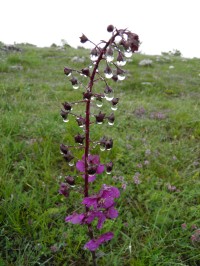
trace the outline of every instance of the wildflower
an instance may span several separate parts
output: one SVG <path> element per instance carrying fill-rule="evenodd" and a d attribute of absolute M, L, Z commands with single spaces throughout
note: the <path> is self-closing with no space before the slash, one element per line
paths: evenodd
<path fill-rule="evenodd" d="M 100 160 L 98 155 L 89 155 L 88 158 L 88 168 L 89 180 L 87 181 L 92 182 L 95 180 L 96 176 L 96 174 L 101 174 L 104 170 L 104 165 L 102 164 L 100 164 Z M 77 161 L 76 166 L 76 167 L 79 171 L 84 173 L 85 169 L 85 155 L 83 155 L 82 160 Z M 84 176 L 83 176 L 84 178 L 86 177 Z"/>
<path fill-rule="evenodd" d="M 82 224 L 85 217 L 85 214 L 81 214 L 73 213 L 73 214 L 66 217 L 65 220 L 67 222 L 71 222 L 73 224 Z"/>
<path fill-rule="evenodd" d="M 108 232 L 104 234 L 103 234 L 99 237 L 97 239 L 93 239 L 86 243 L 84 247 L 85 249 L 89 249 L 91 251 L 95 251 L 99 246 L 100 245 L 110 240 L 114 237 L 114 234 L 112 232 Z"/>
<path fill-rule="evenodd" d="M 186 223 L 182 223 L 184 224 L 181 224 L 182 229 L 185 230 L 187 228 L 187 224 Z"/>
<path fill-rule="evenodd" d="M 65 183 L 61 183 L 59 190 L 59 194 L 61 194 L 65 196 L 66 197 L 70 196 L 69 195 L 69 186 Z"/>

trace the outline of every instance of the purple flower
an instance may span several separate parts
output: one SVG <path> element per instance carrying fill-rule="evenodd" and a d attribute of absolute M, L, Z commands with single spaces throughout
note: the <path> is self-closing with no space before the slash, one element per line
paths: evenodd
<path fill-rule="evenodd" d="M 82 224 L 85 217 L 85 214 L 79 214 L 75 213 L 71 215 L 70 215 L 65 218 L 65 222 L 71 222 L 73 224 Z"/>
<path fill-rule="evenodd" d="M 104 208 L 106 209 L 110 207 L 114 204 L 114 199 L 119 197 L 120 195 L 120 193 L 118 189 L 114 187 L 110 186 L 108 186 L 104 184 L 101 189 L 99 193 L 96 195 L 94 195 L 89 197 L 85 197 L 83 201 L 82 200 L 82 204 L 84 204 L 88 207 L 94 206 L 92 207 L 95 209 L 100 208 Z"/>
<path fill-rule="evenodd" d="M 98 155 L 89 155 L 88 158 L 88 164 L 89 182 L 93 182 L 95 180 L 96 176 L 95 174 L 101 174 L 104 170 L 104 165 L 102 164 L 100 164 L 100 160 Z M 85 171 L 85 155 L 83 155 L 82 160 L 80 160 L 76 163 L 76 167 L 79 171 L 84 173 Z M 83 175 L 83 178 L 85 178 L 85 175 Z"/>
<path fill-rule="evenodd" d="M 69 188 L 68 184 L 64 183 L 61 183 L 59 190 L 59 194 L 61 194 L 65 196 L 66 197 L 70 196 L 69 195 Z"/>
<path fill-rule="evenodd" d="M 115 235 L 111 232 L 107 232 L 107 233 L 101 235 L 99 238 L 90 240 L 90 241 L 85 244 L 84 248 L 89 249 L 91 251 L 95 251 L 99 246 L 100 245 L 105 242 L 111 240 L 114 236 Z"/>

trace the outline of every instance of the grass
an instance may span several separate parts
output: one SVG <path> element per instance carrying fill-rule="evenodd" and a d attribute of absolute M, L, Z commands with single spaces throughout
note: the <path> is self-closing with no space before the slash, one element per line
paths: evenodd
<path fill-rule="evenodd" d="M 200 265 L 199 241 L 191 241 L 191 236 L 195 234 L 195 228 L 200 228 L 200 123 L 200 92 L 199 88 L 200 76 L 200 58 L 188 59 L 172 56 L 149 56 L 136 54 L 127 65 L 128 76 L 123 83 L 116 83 L 116 96 L 121 98 L 114 127 L 105 125 L 93 128 L 92 136 L 98 139 L 105 134 L 114 138 L 114 148 L 109 152 L 101 152 L 101 161 L 106 162 L 110 157 L 115 164 L 113 175 L 117 178 L 102 175 L 99 186 L 103 183 L 115 185 L 121 189 L 121 196 L 117 204 L 120 214 L 117 219 L 106 223 L 104 229 L 115 231 L 115 239 L 98 250 L 98 265 L 129 266 L 196 266 Z M 69 123 L 63 123 L 59 115 L 62 101 L 73 101 L 80 97 L 79 93 L 72 90 L 69 82 L 63 74 L 63 67 L 68 66 L 81 69 L 89 63 L 88 50 L 67 47 L 63 50 L 55 47 L 47 48 L 38 48 L 27 44 L 20 45 L 22 52 L 0 50 L 0 107 L 1 111 L 0 126 L 0 237 L 0 265 L 10 266 L 39 265 L 91 265 L 91 258 L 88 251 L 83 250 L 84 243 L 88 240 L 85 229 L 78 226 L 64 223 L 65 216 L 80 208 L 81 195 L 75 188 L 66 202 L 58 193 L 59 185 L 65 175 L 69 173 L 76 174 L 75 169 L 65 164 L 60 156 L 59 143 L 73 143 L 73 136 L 80 130 L 72 118 Z M 139 61 L 146 58 L 153 60 L 152 67 L 138 66 Z M 70 61 L 74 56 L 85 57 L 85 63 L 78 63 Z M 135 173 L 139 173 L 140 184 L 134 184 Z M 108 104 L 104 104 L 104 111 L 110 112 Z M 123 183 L 126 183 L 126 190 L 121 188 Z M 82 180 L 77 178 L 79 186 Z M 76 155 L 80 158 L 80 150 Z"/>

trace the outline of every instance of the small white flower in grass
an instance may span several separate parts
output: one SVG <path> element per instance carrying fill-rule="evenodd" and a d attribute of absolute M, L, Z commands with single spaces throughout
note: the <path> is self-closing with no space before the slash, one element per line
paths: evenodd
<path fill-rule="evenodd" d="M 171 65 L 170 64 L 169 69 L 174 69 L 174 67 L 175 66 Z"/>

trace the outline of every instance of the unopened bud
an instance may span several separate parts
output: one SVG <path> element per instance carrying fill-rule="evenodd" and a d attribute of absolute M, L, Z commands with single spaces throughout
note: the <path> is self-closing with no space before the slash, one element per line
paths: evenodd
<path fill-rule="evenodd" d="M 109 122 L 112 123 L 114 123 L 115 118 L 113 112 L 111 115 L 107 117 Z"/>
<path fill-rule="evenodd" d="M 63 154 L 65 155 L 63 156 L 66 161 L 69 162 L 73 159 L 74 159 L 74 157 L 70 151 L 69 150 L 67 154 Z"/>
<path fill-rule="evenodd" d="M 87 42 L 88 40 L 88 39 L 83 33 L 82 36 L 80 38 L 80 42 L 83 43 Z"/>
<path fill-rule="evenodd" d="M 117 105 L 119 101 L 119 98 L 113 98 L 111 102 L 113 106 Z"/>
<path fill-rule="evenodd" d="M 62 104 L 65 110 L 70 111 L 72 109 L 72 105 L 67 102 L 66 102 L 62 103 Z"/>
<path fill-rule="evenodd" d="M 105 148 L 108 150 L 110 150 L 113 146 L 113 141 L 111 138 L 110 140 L 106 140 L 105 144 Z"/>
<path fill-rule="evenodd" d="M 85 138 L 86 137 L 80 134 L 76 135 L 74 138 L 76 143 L 83 144 Z"/>
<path fill-rule="evenodd" d="M 93 92 L 88 91 L 84 93 L 83 94 L 83 99 L 85 99 L 90 100 L 93 94 L 91 93 Z"/>
<path fill-rule="evenodd" d="M 64 74 L 68 76 L 71 74 L 72 70 L 72 69 L 65 67 L 64 70 Z"/>
<path fill-rule="evenodd" d="M 90 72 L 88 68 L 85 68 L 81 70 L 82 74 L 88 77 L 90 76 Z"/>
<path fill-rule="evenodd" d="M 94 116 L 96 117 L 96 122 L 98 123 L 102 123 L 104 119 L 106 114 L 99 112 L 99 114 Z"/>
<path fill-rule="evenodd" d="M 81 116 L 76 119 L 76 120 L 78 124 L 78 126 L 82 127 L 83 126 L 85 125 L 85 120 L 86 122 L 85 118 L 84 118 Z"/>
<path fill-rule="evenodd" d="M 113 32 L 114 28 L 114 26 L 112 25 L 108 25 L 107 30 L 109 32 Z"/>
<path fill-rule="evenodd" d="M 77 78 L 73 77 L 70 81 L 71 81 L 72 85 L 77 85 L 78 83 L 78 82 Z"/>
<path fill-rule="evenodd" d="M 63 119 L 67 119 L 68 115 L 69 112 L 67 111 L 65 111 L 61 109 L 60 114 L 61 115 Z"/>
<path fill-rule="evenodd" d="M 60 144 L 60 149 L 61 153 L 66 154 L 67 154 L 69 150 L 68 151 L 68 146 L 64 145 L 65 144 Z"/>
<path fill-rule="evenodd" d="M 110 163 L 106 163 L 106 172 L 109 173 L 112 171 L 113 167 L 113 162 L 108 162 Z"/>
<path fill-rule="evenodd" d="M 75 181 L 74 177 L 70 176 L 66 176 L 65 179 L 65 180 L 68 184 L 72 186 L 75 185 Z"/>

